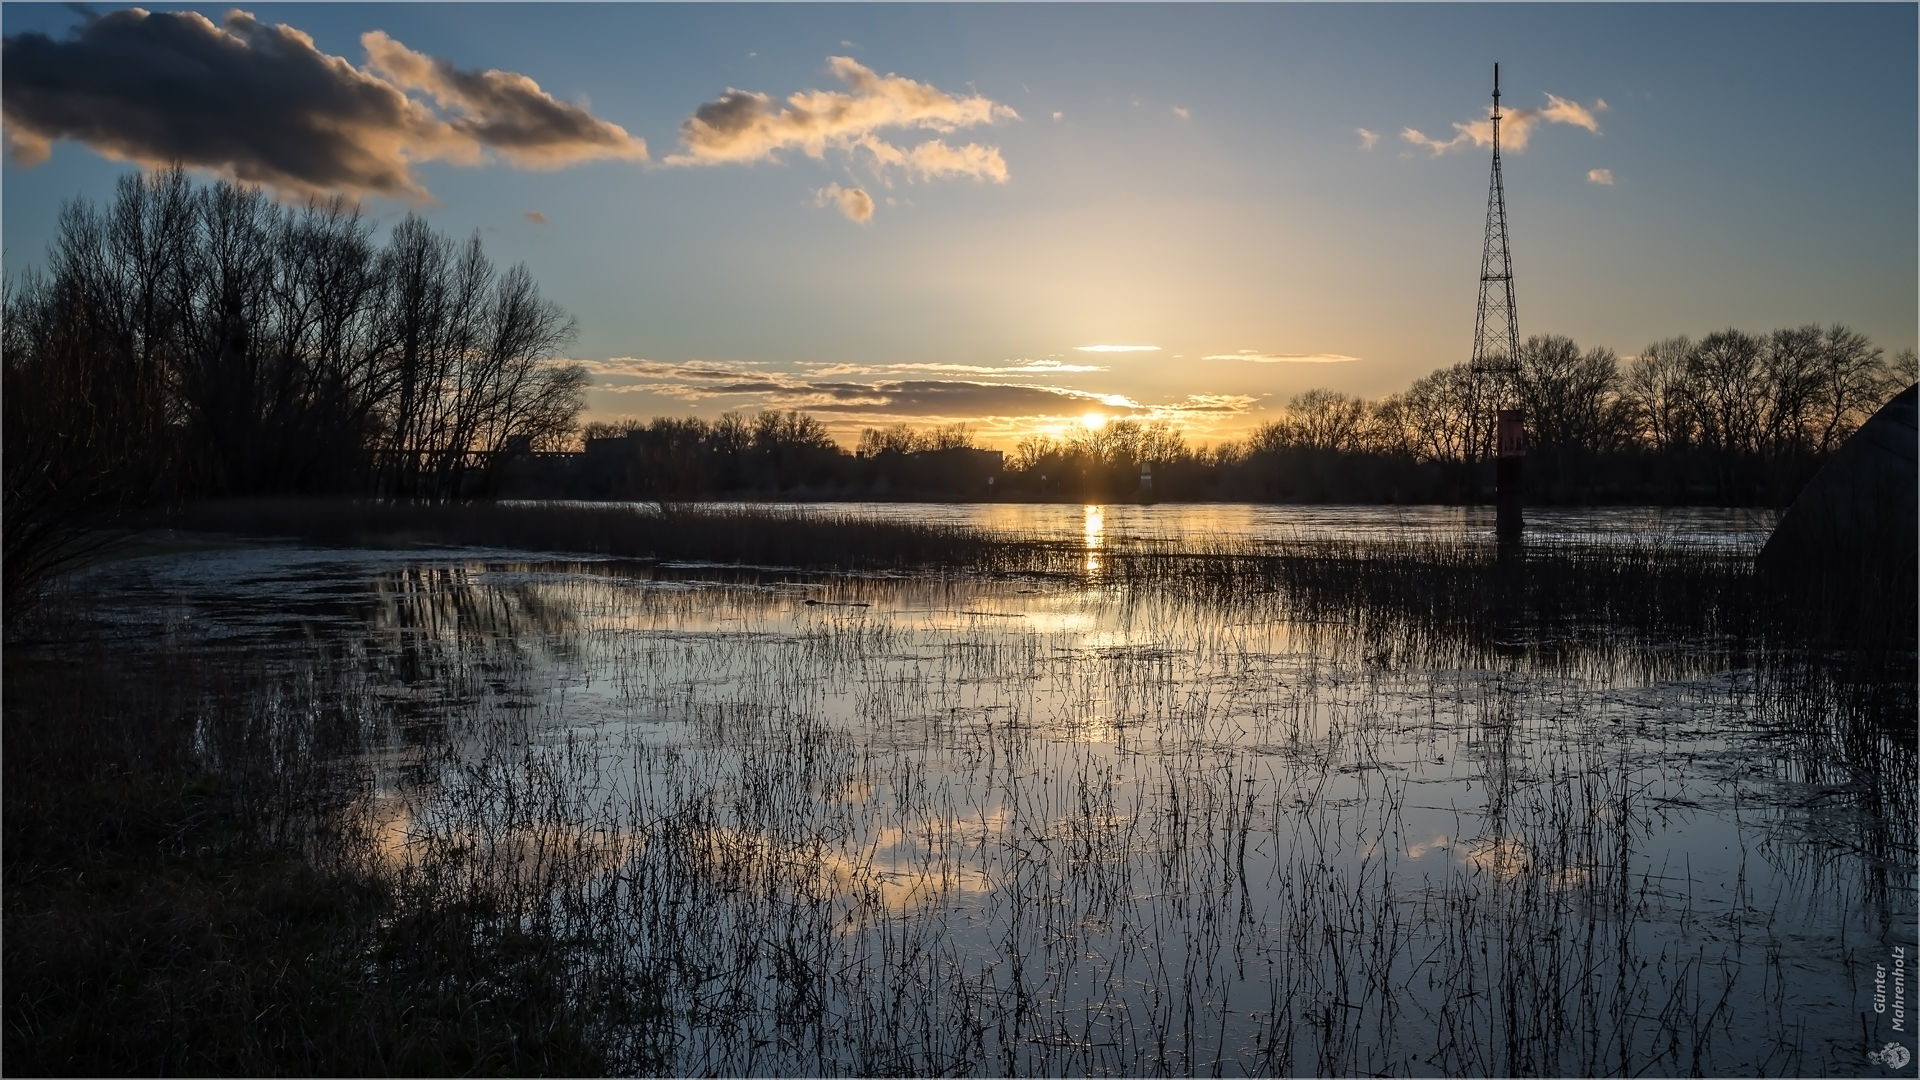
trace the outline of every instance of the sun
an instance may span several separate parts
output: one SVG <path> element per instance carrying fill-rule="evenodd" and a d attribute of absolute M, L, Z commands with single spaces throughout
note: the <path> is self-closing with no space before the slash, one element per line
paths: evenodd
<path fill-rule="evenodd" d="M 1087 413 L 1080 419 L 1084 427 L 1091 431 L 1100 429 L 1107 421 L 1107 417 L 1100 413 Z"/>

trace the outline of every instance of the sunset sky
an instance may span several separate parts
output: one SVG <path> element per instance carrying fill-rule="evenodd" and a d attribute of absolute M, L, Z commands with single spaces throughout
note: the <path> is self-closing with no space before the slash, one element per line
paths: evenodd
<path fill-rule="evenodd" d="M 283 199 L 345 191 L 385 226 L 413 209 L 457 237 L 478 230 L 498 263 L 522 262 L 581 325 L 571 353 L 595 372 L 588 419 L 802 407 L 850 444 L 865 425 L 970 421 L 991 446 L 1100 415 L 1172 419 L 1198 443 L 1242 434 L 1312 386 L 1378 397 L 1470 353 L 1488 167 L 1482 131 L 1495 60 L 1508 109 L 1505 165 L 1521 334 L 1555 332 L 1626 354 L 1667 335 L 1841 321 L 1892 351 L 1916 344 L 1916 8 L 1912 5 L 1064 5 L 285 5 L 118 8 L 6 4 L 4 258 L 9 274 L 41 262 L 63 199 L 105 199 L 130 163 L 170 160 L 270 185 Z"/>

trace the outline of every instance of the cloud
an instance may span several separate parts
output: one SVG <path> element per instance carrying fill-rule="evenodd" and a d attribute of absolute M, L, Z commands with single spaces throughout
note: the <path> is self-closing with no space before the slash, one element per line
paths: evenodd
<path fill-rule="evenodd" d="M 892 73 L 882 76 L 847 56 L 829 58 L 829 69 L 851 92 L 812 90 L 792 93 L 783 106 L 764 93 L 730 89 L 718 99 L 702 105 L 680 126 L 683 150 L 666 158 L 669 165 L 709 165 L 777 160 L 782 153 L 795 151 L 822 160 L 830 150 L 853 156 L 864 150 L 864 161 L 884 183 L 894 169 L 911 180 L 958 176 L 999 183 L 1009 179 L 1006 164 L 998 148 L 971 143 L 956 147 L 937 137 L 907 149 L 880 136 L 886 129 L 921 129 L 947 135 L 964 128 L 1020 119 L 1013 109 L 978 95 L 959 97 Z"/>
<path fill-rule="evenodd" d="M 377 30 L 362 37 L 370 59 L 365 69 L 317 49 L 309 35 L 286 25 L 266 25 L 243 11 L 230 10 L 219 25 L 194 12 L 154 13 L 131 7 L 90 20 L 65 41 L 30 32 L 7 37 L 0 47 L 0 108 L 11 153 L 24 166 L 45 161 L 55 140 L 78 140 L 108 157 L 152 166 L 177 161 L 292 194 L 335 192 L 429 199 L 413 168 L 429 159 L 476 166 L 494 155 L 517 167 L 548 169 L 599 159 L 646 160 L 646 144 L 579 106 L 557 101 L 526 76 L 500 71 L 463 72 L 442 61 L 411 51 Z"/>
<path fill-rule="evenodd" d="M 1251 395 L 1188 395 L 1183 405 L 1173 407 L 1175 411 L 1183 413 L 1202 413 L 1235 414 L 1247 412 L 1258 399 Z"/>
<path fill-rule="evenodd" d="M 1087 352 L 1106 353 L 1145 352 L 1160 351 L 1160 347 L 1152 345 L 1132 345 L 1098 344 L 1097 345 L 1081 346 L 1075 347 L 1076 351 Z"/>
<path fill-rule="evenodd" d="M 1266 353 L 1251 350 L 1241 350 L 1235 353 L 1209 355 L 1202 358 L 1208 360 L 1232 360 L 1259 363 L 1337 363 L 1354 362 L 1360 358 L 1341 354 L 1321 353 L 1310 354 Z"/>
<path fill-rule="evenodd" d="M 701 361 L 674 363 L 629 357 L 616 357 L 603 360 L 575 360 L 592 375 L 637 378 L 666 378 L 697 383 L 724 382 L 743 380 L 769 381 L 789 378 L 762 370 L 762 365 Z"/>
<path fill-rule="evenodd" d="M 940 140 L 929 140 L 908 151 L 871 136 L 859 140 L 855 145 L 869 153 L 877 171 L 884 176 L 883 167 L 898 167 L 912 176 L 928 180 L 943 175 L 957 175 L 1003 183 L 1008 179 L 1008 169 L 998 149 L 975 144 L 953 147 Z"/>
<path fill-rule="evenodd" d="M 1041 360 L 1023 360 L 1013 370 L 1028 372 L 1060 372 L 1067 373 L 1108 371 L 1109 367 L 1097 365 L 1081 365 L 1067 364 L 1056 360 L 1045 359 Z"/>
<path fill-rule="evenodd" d="M 1615 183 L 1610 169 L 1602 168 L 1591 169 L 1587 174 L 1588 181 L 1595 184 L 1606 186 L 1611 186 Z"/>
<path fill-rule="evenodd" d="M 1191 116 L 1190 110 L 1184 107 L 1174 106 L 1172 109 L 1173 113 L 1182 120 L 1189 120 Z"/>
<path fill-rule="evenodd" d="M 928 418 L 1035 418 L 1077 416 L 1094 407 L 1150 419 L 1221 418 L 1249 411 L 1256 399 L 1246 395 L 1193 395 L 1169 404 L 1143 404 L 1125 395 L 1001 380 L 914 378 L 861 381 L 828 377 L 900 369 L 941 373 L 967 365 L 825 365 L 804 374 L 769 370 L 765 364 L 699 361 L 673 363 L 623 357 L 579 362 L 594 375 L 623 382 L 607 382 L 597 388 L 600 393 L 661 395 L 693 403 L 715 401 L 724 406 L 796 408 L 821 414 L 924 421 Z M 1046 369 L 1037 360 L 983 371 L 995 375 Z"/>
<path fill-rule="evenodd" d="M 1580 127 L 1594 134 L 1601 133 L 1596 114 L 1609 108 L 1603 99 L 1597 99 L 1591 108 L 1547 92 L 1548 105 L 1544 109 L 1514 108 L 1503 113 L 1501 141 L 1503 148 L 1518 152 L 1524 150 L 1535 128 L 1542 123 L 1558 123 Z M 1449 140 L 1430 137 L 1411 127 L 1404 128 L 1400 136 L 1406 141 L 1429 150 L 1436 156 L 1452 150 L 1469 147 L 1488 148 L 1492 145 L 1492 120 L 1484 118 L 1468 123 L 1454 123 L 1455 136 Z"/>
<path fill-rule="evenodd" d="M 528 222 L 536 225 L 545 226 L 549 224 L 549 220 L 544 213 L 537 211 L 528 211 L 523 214 L 523 218 Z"/>
<path fill-rule="evenodd" d="M 844 188 L 836 182 L 816 192 L 816 206 L 835 205 L 851 221 L 864 224 L 871 220 L 874 210 L 874 201 L 867 192 L 859 188 Z"/>
<path fill-rule="evenodd" d="M 1028 360 L 1009 365 L 998 366 L 939 363 L 903 363 L 875 365 L 830 364 L 816 368 L 810 373 L 816 376 L 893 374 L 923 372 L 976 375 L 989 377 L 1046 374 L 1103 372 L 1111 369 L 1105 366 L 1091 365 L 1070 365 L 1050 360 Z"/>
<path fill-rule="evenodd" d="M 1360 150 L 1370 150 L 1376 145 L 1379 138 L 1378 134 L 1363 127 L 1354 129 L 1361 138 Z"/>
<path fill-rule="evenodd" d="M 694 361 L 682 365 L 631 358 L 584 362 L 591 374 L 643 380 L 625 385 L 605 385 L 600 390 L 615 393 L 651 393 L 693 401 L 732 397 L 754 398 L 759 405 L 826 412 L 891 411 L 951 415 L 1030 412 L 1121 401 L 1116 396 L 1066 388 L 968 380 L 908 379 L 865 382 L 826 379 L 766 370 L 752 366 Z"/>
<path fill-rule="evenodd" d="M 396 88 L 427 93 L 446 113 L 452 126 L 520 168 L 555 169 L 590 160 L 613 158 L 646 160 L 645 144 L 618 126 L 596 118 L 584 107 L 555 100 L 527 76 L 504 71 L 460 71 L 448 61 L 412 51 L 377 29 L 362 35 L 361 41 L 369 56 L 368 70 L 385 75 Z"/>

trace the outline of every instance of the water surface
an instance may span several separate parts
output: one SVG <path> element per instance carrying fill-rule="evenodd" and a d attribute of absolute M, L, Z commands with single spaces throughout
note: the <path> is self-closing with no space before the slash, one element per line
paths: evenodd
<path fill-rule="evenodd" d="M 1839 763 L 1817 738 L 1831 705 L 1715 644 L 1624 633 L 1611 647 L 1465 649 L 1420 630 L 1307 619 L 1274 596 L 1208 604 L 1152 587 L 964 575 L 867 578 L 551 559 L 497 552 L 343 552 L 269 546 L 134 560 L 96 572 L 128 620 L 230 640 L 281 640 L 317 657 L 374 721 L 354 812 L 388 873 L 439 865 L 573 921 L 582 975 L 621 970 L 662 1008 L 632 1023 L 633 1060 L 672 1074 L 998 1073 L 1881 1074 L 1865 1054 L 1902 1037 L 1874 1007 L 1874 967 L 1915 946 L 1911 800 L 1888 809 L 1886 780 Z M 1445 535 L 1486 527 L 1480 511 L 1238 507 L 870 506 L 858 510 L 1105 543 L 1110 538 Z M 1763 518 L 1710 511 L 1537 513 L 1542 534 L 1696 538 L 1749 551 L 1765 536 Z"/>

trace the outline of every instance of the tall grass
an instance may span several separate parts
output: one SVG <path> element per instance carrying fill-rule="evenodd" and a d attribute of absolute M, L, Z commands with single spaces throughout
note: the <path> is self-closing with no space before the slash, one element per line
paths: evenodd
<path fill-rule="evenodd" d="M 371 616 L 302 645 L 224 651 L 137 614 L 35 635 L 77 644 L 7 654 L 8 1059 L 53 1071 L 603 1071 L 658 1074 L 1403 1073 L 1578 1075 L 1846 1071 L 1858 1020 L 1824 1004 L 1846 977 L 1827 935 L 1867 948 L 1898 939 L 1913 918 L 1913 748 L 1834 651 L 1783 636 L 1743 561 L 1704 549 L 1566 544 L 1511 551 L 1467 542 L 1088 550 L 972 537 L 966 572 L 873 575 L 432 558 L 358 582 Z M 100 805 L 152 827 L 74 844 L 105 811 L 61 802 L 76 779 L 139 772 L 153 781 Z M 857 545 L 861 527 L 824 522 L 774 567 Z M 146 592 L 217 622 L 224 599 L 159 582 Z M 747 551 L 766 516 L 700 521 Z M 154 898 L 144 910 L 90 898 L 131 881 Z M 143 1024 L 124 1034 L 95 1020 L 117 1010 Z M 199 943 L 156 956 L 153 939 Z"/>
<path fill-rule="evenodd" d="M 516 928 L 483 898 L 419 908 L 389 882 L 357 867 L 363 841 L 346 812 L 358 755 L 383 743 L 386 720 L 359 672 L 322 656 L 242 650 L 165 632 L 159 645 L 145 631 L 75 612 L 69 598 L 34 629 L 41 644 L 7 649 L 4 711 L 5 1055 L 9 1071 L 29 1075 L 597 1073 L 608 1060 L 576 999 L 554 979 L 553 939 Z"/>
<path fill-rule="evenodd" d="M 391 501 L 258 500 L 212 502 L 188 506 L 156 519 L 156 523 L 180 529 L 299 539 L 305 542 L 358 547 L 479 546 L 670 561 L 690 561 L 823 569 L 872 570 L 937 566 L 1025 569 L 1039 545 L 1011 543 L 972 529 L 826 512 L 814 513 L 676 504 L 606 505 L 584 504 L 430 503 Z"/>

